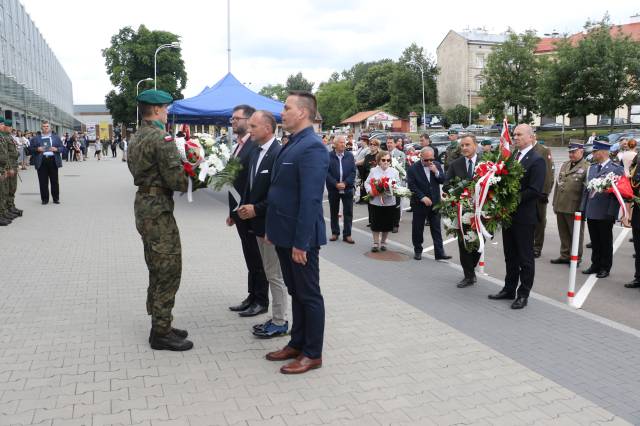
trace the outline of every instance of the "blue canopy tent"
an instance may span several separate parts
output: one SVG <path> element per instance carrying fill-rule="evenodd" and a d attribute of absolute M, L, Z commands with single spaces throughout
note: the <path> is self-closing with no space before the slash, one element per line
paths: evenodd
<path fill-rule="evenodd" d="M 267 110 L 274 114 L 276 120 L 280 123 L 283 103 L 258 94 L 250 90 L 237 80 L 232 74 L 228 74 L 210 88 L 206 88 L 199 94 L 191 98 L 175 101 L 169 108 L 169 117 L 171 122 L 185 124 L 204 124 L 224 126 L 228 125 L 234 107 L 241 104 L 249 105 L 259 110 Z"/>

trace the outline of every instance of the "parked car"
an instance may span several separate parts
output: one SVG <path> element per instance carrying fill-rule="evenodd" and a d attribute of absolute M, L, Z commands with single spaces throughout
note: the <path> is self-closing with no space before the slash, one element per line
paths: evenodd
<path fill-rule="evenodd" d="M 598 122 L 597 126 L 604 126 L 611 125 L 611 118 L 601 118 Z M 619 117 L 615 117 L 613 123 L 615 125 L 620 125 L 627 124 L 627 120 L 625 118 Z"/>
<path fill-rule="evenodd" d="M 449 130 L 453 130 L 462 131 L 464 130 L 464 128 L 462 124 L 456 123 L 458 124 L 451 124 L 451 127 L 450 125 Z"/>
<path fill-rule="evenodd" d="M 538 126 L 537 130 L 558 130 L 562 129 L 563 125 L 560 123 L 548 123 Z M 569 126 L 564 125 L 565 129 Z"/>
<path fill-rule="evenodd" d="M 464 129 L 464 130 L 468 132 L 482 132 L 486 130 L 485 127 L 485 126 L 478 124 L 472 124 L 468 126 Z"/>

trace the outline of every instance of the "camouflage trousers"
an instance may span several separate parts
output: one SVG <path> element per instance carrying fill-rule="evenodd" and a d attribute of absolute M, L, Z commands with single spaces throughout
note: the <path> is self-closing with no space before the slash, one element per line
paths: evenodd
<path fill-rule="evenodd" d="M 172 312 L 175 302 L 175 297 L 180 285 L 182 264 L 180 237 L 176 222 L 171 213 L 165 212 L 156 217 L 150 218 L 140 218 L 136 216 L 136 227 L 143 240 L 145 260 L 149 271 L 149 282 L 147 294 L 147 313 L 152 316 L 152 330 L 159 334 L 166 334 L 170 332 L 173 318 Z"/>
<path fill-rule="evenodd" d="M 6 179 L 7 190 L 7 194 L 6 204 L 7 208 L 15 208 L 15 196 L 17 189 L 17 183 L 18 179 L 17 175 L 15 175 Z"/>
<path fill-rule="evenodd" d="M 8 186 L 9 188 L 8 182 L 9 178 L 5 176 L 3 179 L 0 179 L 0 216 L 4 214 L 7 210 L 9 208 L 8 203 L 9 203 L 8 198 Z"/>

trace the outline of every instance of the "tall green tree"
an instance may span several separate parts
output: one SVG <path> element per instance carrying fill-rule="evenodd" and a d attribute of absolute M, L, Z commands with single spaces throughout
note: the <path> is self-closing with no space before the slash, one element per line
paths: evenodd
<path fill-rule="evenodd" d="M 407 116 L 410 111 L 416 111 L 421 118 L 422 116 L 422 71 L 424 74 L 425 105 L 433 105 L 437 104 L 437 96 L 436 79 L 438 72 L 437 67 L 433 60 L 426 55 L 423 48 L 413 43 L 404 49 L 396 65 L 396 69 L 392 75 L 390 82 L 390 97 L 389 106 L 390 112 L 403 118 Z M 427 113 L 432 111 L 424 111 Z"/>
<path fill-rule="evenodd" d="M 521 34 L 510 33 L 507 40 L 492 51 L 488 56 L 486 66 L 483 72 L 485 82 L 479 94 L 485 99 L 483 109 L 496 110 L 502 108 L 505 104 L 514 108 L 514 116 L 517 123 L 520 119 L 522 112 L 527 111 L 522 121 L 531 122 L 532 114 L 537 112 L 538 104 L 536 96 L 538 79 L 540 68 L 538 59 L 534 53 L 539 39 L 532 30 Z"/>
<path fill-rule="evenodd" d="M 311 92 L 315 83 L 309 81 L 305 78 L 301 72 L 298 73 L 290 75 L 287 80 L 285 86 L 287 92 L 297 90 L 306 91 Z"/>
<path fill-rule="evenodd" d="M 571 117 L 582 117 L 585 139 L 587 132 L 586 117 L 591 114 L 606 114 L 613 118 L 616 109 L 624 105 L 628 105 L 638 100 L 640 91 L 640 45 L 611 26 L 606 15 L 602 21 L 596 23 L 588 22 L 585 26 L 586 35 L 574 44 L 568 37 L 559 41 L 555 53 L 544 64 L 540 80 L 538 95 L 542 113 L 549 115 L 567 114 Z"/>
<path fill-rule="evenodd" d="M 389 58 L 367 68 L 365 75 L 361 79 L 354 87 L 354 91 L 357 101 L 359 110 L 372 110 L 384 108 L 390 99 L 390 81 L 392 76 L 395 71 L 395 63 Z"/>
<path fill-rule="evenodd" d="M 330 127 L 339 125 L 341 121 L 356 113 L 357 111 L 357 104 L 355 95 L 350 80 L 331 81 L 321 83 L 316 95 L 318 104 L 318 109 L 323 118 L 323 124 Z"/>
<path fill-rule="evenodd" d="M 161 45 L 179 41 L 179 36 L 165 31 L 151 31 L 142 24 L 137 31 L 128 26 L 121 29 L 111 39 L 110 47 L 103 49 L 102 54 L 105 60 L 106 69 L 111 82 L 116 87 L 106 95 L 106 105 L 116 123 L 123 123 L 130 124 L 135 122 L 136 112 L 136 86 L 139 81 L 154 76 L 154 54 L 157 47 Z M 182 90 L 186 87 L 187 76 L 181 54 L 180 49 L 164 49 L 157 54 L 157 88 L 168 92 L 176 99 L 183 99 Z M 153 87 L 153 81 L 140 84 L 140 91 Z"/>
<path fill-rule="evenodd" d="M 268 97 L 277 99 L 282 102 L 286 101 L 287 93 L 287 89 L 281 84 L 277 84 L 273 85 L 269 84 L 269 85 L 263 87 L 259 92 L 259 94 Z"/>

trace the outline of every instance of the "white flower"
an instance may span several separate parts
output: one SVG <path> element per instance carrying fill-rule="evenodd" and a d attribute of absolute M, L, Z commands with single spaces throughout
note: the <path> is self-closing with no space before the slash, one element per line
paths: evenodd
<path fill-rule="evenodd" d="M 474 214 L 470 212 L 466 212 L 468 213 L 464 213 L 461 217 L 461 220 L 463 224 L 470 224 L 471 222 L 471 218 L 474 217 Z"/>
<path fill-rule="evenodd" d="M 443 217 L 442 220 L 443 225 L 444 223 L 445 228 L 450 229 L 459 229 L 457 223 L 447 217 Z"/>
<path fill-rule="evenodd" d="M 478 240 L 478 236 L 476 232 L 472 230 L 468 230 L 470 231 L 465 232 L 464 237 L 463 237 L 465 241 L 470 242 L 474 242 Z"/>

